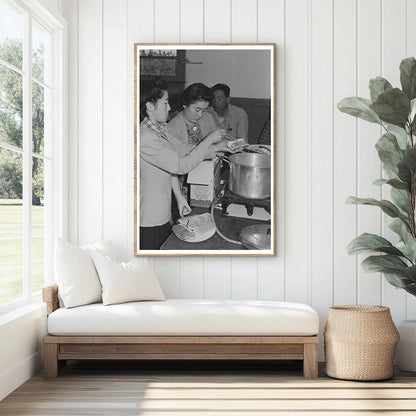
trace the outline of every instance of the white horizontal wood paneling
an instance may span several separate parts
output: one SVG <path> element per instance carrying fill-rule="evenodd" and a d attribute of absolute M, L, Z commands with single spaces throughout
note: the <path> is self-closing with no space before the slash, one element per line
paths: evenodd
<path fill-rule="evenodd" d="M 379 212 L 375 209 L 345 205 L 348 195 L 380 197 L 380 190 L 371 184 L 381 173 L 374 145 L 380 133 L 378 127 L 361 122 L 338 111 L 335 105 L 344 97 L 357 95 L 368 96 L 368 79 L 381 74 L 399 86 L 398 64 L 402 58 L 416 53 L 416 31 L 411 17 L 416 11 L 414 0 L 369 0 L 365 2 L 344 0 L 126 0 L 120 3 L 107 0 L 85 0 L 76 2 L 65 2 L 64 13 L 70 20 L 71 70 L 77 72 L 70 77 L 71 104 L 70 131 L 79 135 L 70 146 L 70 188 L 73 195 L 70 236 L 77 236 L 79 244 L 104 237 L 114 239 L 119 259 L 130 259 L 133 248 L 133 42 L 272 42 L 277 44 L 276 99 L 277 114 L 276 171 L 277 257 L 273 258 L 177 258 L 158 258 L 152 263 L 167 297 L 189 297 L 271 299 L 306 302 L 315 306 L 324 323 L 330 304 L 361 303 L 383 303 L 391 307 L 395 320 L 416 316 L 416 300 L 389 286 L 377 275 L 369 275 L 361 271 L 357 257 L 347 255 L 345 248 L 349 241 L 361 232 L 387 232 Z"/>

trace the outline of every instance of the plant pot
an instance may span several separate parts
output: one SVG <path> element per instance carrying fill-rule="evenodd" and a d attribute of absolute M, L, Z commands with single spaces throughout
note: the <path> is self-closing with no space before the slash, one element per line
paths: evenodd
<path fill-rule="evenodd" d="M 350 306 L 338 306 L 330 308 L 328 319 L 324 332 L 326 368 L 327 375 L 334 378 L 350 380 L 383 380 L 393 377 L 393 364 L 394 352 L 399 338 L 399 334 L 392 320 L 389 308 L 383 306 L 354 305 Z"/>
<path fill-rule="evenodd" d="M 416 372 L 416 320 L 404 320 L 406 321 L 401 321 L 398 327 L 400 335 L 400 341 L 397 347 L 396 353 L 395 357 L 400 370 L 405 371 L 409 371 Z"/>

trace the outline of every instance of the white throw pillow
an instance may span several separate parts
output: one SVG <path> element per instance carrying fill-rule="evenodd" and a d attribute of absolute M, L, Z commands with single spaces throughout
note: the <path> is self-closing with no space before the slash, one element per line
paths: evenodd
<path fill-rule="evenodd" d="M 100 241 L 96 243 L 82 246 L 80 248 L 86 251 L 91 254 L 93 252 L 98 252 L 104 255 L 104 256 L 108 256 L 112 259 L 115 259 L 113 244 L 114 243 L 111 240 L 107 241 Z"/>
<path fill-rule="evenodd" d="M 129 263 L 119 263 L 113 260 L 109 256 L 105 256 L 95 251 L 91 255 L 97 270 L 102 287 L 102 294 L 103 304 L 106 305 L 137 301 L 150 300 L 165 300 L 165 297 L 161 289 L 156 277 L 146 261 L 139 265 Z"/>
<path fill-rule="evenodd" d="M 68 308 L 99 302 L 101 302 L 101 294 L 102 288 L 93 262 L 90 253 L 95 252 L 101 252 L 106 255 L 112 256 L 112 242 L 99 242 L 95 244 L 82 247 L 77 247 L 59 238 L 56 243 L 55 256 L 55 276 L 59 294 L 62 299 L 64 306 Z"/>

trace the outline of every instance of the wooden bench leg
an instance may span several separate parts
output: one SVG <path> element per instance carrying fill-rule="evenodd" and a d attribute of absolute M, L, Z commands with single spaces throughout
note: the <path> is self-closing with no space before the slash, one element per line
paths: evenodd
<path fill-rule="evenodd" d="M 53 379 L 58 377 L 58 344 L 48 343 L 44 343 L 44 358 L 43 356 L 44 364 L 44 378 Z"/>
<path fill-rule="evenodd" d="M 318 377 L 318 345 L 314 343 L 310 343 L 304 344 L 304 352 L 303 367 L 304 377 L 310 379 Z"/>

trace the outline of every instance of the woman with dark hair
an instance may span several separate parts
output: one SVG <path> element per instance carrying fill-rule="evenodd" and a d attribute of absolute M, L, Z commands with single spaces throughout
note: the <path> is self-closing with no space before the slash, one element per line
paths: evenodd
<path fill-rule="evenodd" d="M 198 144 L 203 140 L 211 133 L 217 129 L 215 121 L 213 117 L 210 113 L 206 112 L 213 98 L 213 94 L 210 88 L 201 83 L 195 83 L 190 85 L 184 90 L 182 94 L 183 110 L 174 117 L 168 124 L 168 130 L 173 136 L 178 137 L 186 143 L 191 143 Z"/>
<path fill-rule="evenodd" d="M 186 200 L 179 191 L 178 179 L 176 175 L 182 175 L 187 173 L 195 167 L 205 158 L 212 158 L 216 152 L 227 150 L 226 144 L 221 143 L 223 133 L 219 130 L 215 130 L 202 142 L 198 145 L 185 143 L 168 132 L 166 124 L 170 108 L 168 98 L 167 82 L 160 78 L 140 84 L 140 174 L 140 231 L 139 246 L 140 250 L 158 249 L 170 234 L 171 206 L 171 195 L 173 190 L 178 203 L 179 211 L 181 215 L 190 209 Z"/>

